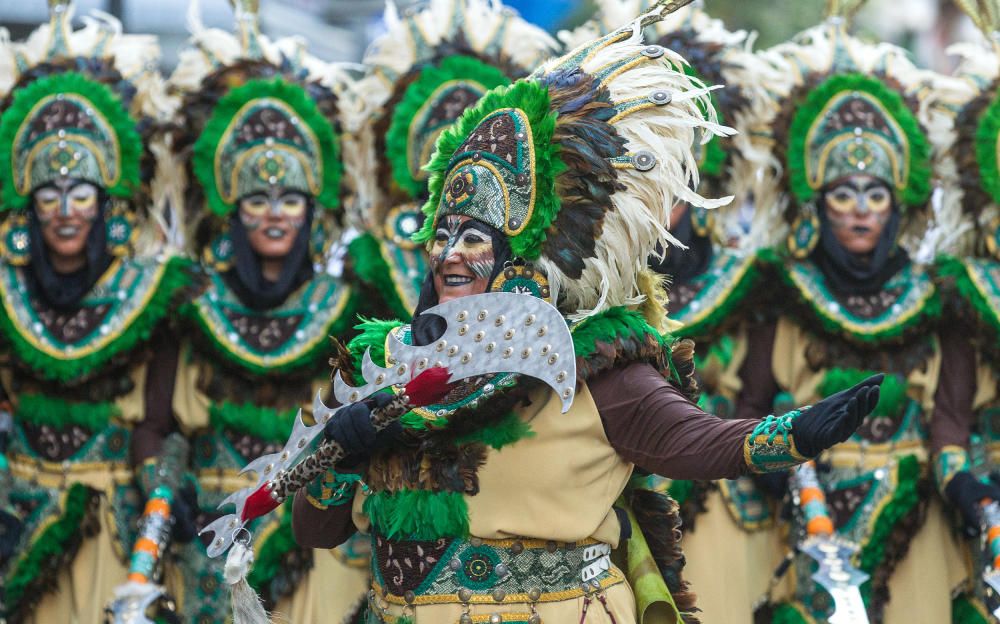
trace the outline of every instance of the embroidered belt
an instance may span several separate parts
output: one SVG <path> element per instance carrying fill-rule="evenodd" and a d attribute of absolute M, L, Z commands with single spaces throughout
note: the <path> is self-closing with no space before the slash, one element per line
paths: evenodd
<path fill-rule="evenodd" d="M 610 545 L 593 540 L 571 543 L 524 539 L 520 540 L 446 539 L 427 541 L 396 541 L 373 535 L 372 586 L 369 599 L 375 609 L 380 604 L 416 606 L 426 604 L 459 603 L 463 604 L 536 603 L 567 600 L 598 592 L 624 581 L 622 573 L 610 563 Z"/>

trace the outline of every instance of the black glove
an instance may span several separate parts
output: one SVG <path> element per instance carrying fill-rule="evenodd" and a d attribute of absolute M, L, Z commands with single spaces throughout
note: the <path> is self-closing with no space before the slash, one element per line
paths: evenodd
<path fill-rule="evenodd" d="M 198 532 L 197 515 L 198 511 L 197 493 L 193 481 L 185 479 L 184 484 L 174 496 L 171 512 L 173 518 L 172 535 L 173 540 L 179 543 L 189 543 L 195 538 Z"/>
<path fill-rule="evenodd" d="M 980 482 L 970 471 L 964 470 L 955 474 L 948 483 L 944 491 L 946 497 L 959 511 L 962 516 L 966 535 L 971 538 L 979 535 L 981 529 L 982 515 L 982 503 L 985 499 L 989 501 L 1000 501 L 1000 487 L 993 481 L 986 483 Z"/>
<path fill-rule="evenodd" d="M 325 438 L 336 442 L 344 449 L 345 455 L 340 464 L 346 466 L 355 466 L 366 461 L 375 452 L 389 446 L 402 435 L 402 427 L 399 421 L 395 421 L 382 431 L 377 433 L 371 422 L 371 411 L 384 407 L 393 400 L 391 395 L 379 392 L 367 399 L 346 407 L 327 423 L 324 429 Z"/>
<path fill-rule="evenodd" d="M 824 399 L 807 409 L 794 420 L 792 430 L 796 448 L 805 457 L 813 458 L 826 449 L 849 438 L 878 403 L 880 388 L 884 375 L 877 374 L 846 390 L 839 392 Z"/>

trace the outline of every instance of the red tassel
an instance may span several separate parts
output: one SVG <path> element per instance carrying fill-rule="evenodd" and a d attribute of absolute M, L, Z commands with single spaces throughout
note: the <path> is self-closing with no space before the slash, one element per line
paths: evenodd
<path fill-rule="evenodd" d="M 449 384 L 450 374 L 446 367 L 434 367 L 425 371 L 410 381 L 405 387 L 405 393 L 409 398 L 409 406 L 420 407 L 436 403 L 446 396 L 453 386 Z"/>
<path fill-rule="evenodd" d="M 265 483 L 256 491 L 247 498 L 241 518 L 242 521 L 245 522 L 264 515 L 278 507 L 280 503 L 273 498 Z"/>

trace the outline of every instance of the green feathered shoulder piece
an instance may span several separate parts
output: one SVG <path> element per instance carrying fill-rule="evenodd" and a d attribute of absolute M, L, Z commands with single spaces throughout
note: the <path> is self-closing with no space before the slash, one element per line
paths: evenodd
<path fill-rule="evenodd" d="M 149 259 L 120 260 L 110 268 L 83 300 L 80 306 L 103 310 L 103 318 L 93 325 L 90 332 L 71 344 L 63 341 L 38 321 L 37 314 L 23 288 L 23 278 L 16 267 L 0 264 L 0 332 L 16 358 L 42 378 L 58 382 L 75 381 L 98 372 L 114 357 L 142 345 L 178 302 L 181 293 L 193 283 L 192 262 L 180 257 L 174 257 L 166 262 Z"/>
<path fill-rule="evenodd" d="M 342 168 L 339 140 L 332 123 L 322 112 L 304 87 L 281 78 L 251 80 L 231 90 L 219 100 L 193 148 L 192 166 L 196 177 L 203 189 L 210 209 L 218 216 L 228 215 L 241 197 L 277 187 L 298 191 L 313 197 L 319 206 L 333 210 L 339 205 L 340 185 Z"/>
<path fill-rule="evenodd" d="M 386 136 L 387 157 L 391 165 L 394 180 L 412 199 L 424 198 L 429 173 L 421 168 L 423 164 L 429 162 L 438 136 L 455 121 L 453 110 L 464 111 L 462 104 L 475 102 L 491 89 L 512 82 L 499 69 L 469 56 L 456 55 L 443 58 L 437 65 L 427 65 L 420 71 L 419 76 L 406 89 L 399 103 L 395 108 Z"/>
<path fill-rule="evenodd" d="M 864 346 L 875 347 L 888 342 L 898 342 L 928 326 L 929 322 L 940 317 L 942 306 L 941 299 L 929 273 L 920 265 L 908 264 L 886 282 L 883 288 L 885 293 L 892 293 L 896 300 L 889 305 L 882 305 L 883 309 L 870 316 L 861 316 L 850 309 L 830 291 L 824 275 L 815 264 L 808 260 L 796 260 L 781 256 L 771 248 L 758 253 L 761 267 L 777 278 L 786 289 L 776 289 L 769 299 L 776 308 L 796 315 L 807 325 L 826 334 Z"/>
<path fill-rule="evenodd" d="M 430 172 L 429 199 L 422 209 L 427 217 L 422 228 L 413 238 L 416 243 L 428 243 L 436 230 L 438 215 L 461 214 L 476 218 L 497 228 L 507 235 L 514 255 L 529 260 L 538 260 L 550 225 L 556 217 L 561 204 L 555 186 L 556 176 L 566 168 L 559 156 L 559 148 L 553 141 L 557 114 L 552 111 L 548 86 L 535 81 L 521 80 L 511 85 L 490 90 L 473 108 L 467 109 L 458 121 L 440 135 L 433 158 L 426 168 Z M 495 211 L 496 201 L 505 197 L 508 209 Z"/>
<path fill-rule="evenodd" d="M 141 183 L 140 162 L 143 151 L 142 140 L 136 128 L 136 122 L 110 87 L 76 72 L 66 72 L 40 78 L 13 93 L 10 106 L 0 116 L 0 187 L 2 191 L 2 209 L 18 209 L 28 207 L 32 190 L 62 175 L 83 179 L 103 188 L 112 196 L 130 198 L 136 193 Z"/>
<path fill-rule="evenodd" d="M 381 320 L 360 318 L 360 323 L 353 327 L 359 332 L 347 345 L 355 371 L 360 371 L 363 357 L 366 350 L 371 349 L 371 358 L 374 363 L 384 365 L 386 353 L 386 340 L 391 332 L 405 323 L 395 320 Z M 356 383 L 366 383 L 360 377 L 356 377 Z"/>
<path fill-rule="evenodd" d="M 666 375 L 675 376 L 669 350 L 674 338 L 659 333 L 649 324 L 640 312 L 621 307 L 615 307 L 581 321 L 571 328 L 577 362 L 577 374 L 580 379 L 586 380 L 602 372 L 634 362 L 649 362 Z"/>
<path fill-rule="evenodd" d="M 844 73 L 831 76 L 809 92 L 796 108 L 790 127 L 786 163 L 791 189 L 800 204 L 810 201 L 818 190 L 830 183 L 845 176 L 859 173 L 868 174 L 887 182 L 903 205 L 916 208 L 926 204 L 931 192 L 931 169 L 930 146 L 917 118 L 907 105 L 900 93 L 875 77 L 854 73 Z"/>
<path fill-rule="evenodd" d="M 995 348 L 1000 348 L 1000 262 L 986 259 L 968 258 L 961 259 L 951 256 L 943 256 L 938 258 L 936 265 L 936 273 L 939 281 L 952 285 L 960 297 L 973 312 L 981 328 L 985 330 Z"/>
<path fill-rule="evenodd" d="M 993 99 L 980 116 L 976 129 L 975 140 L 975 152 L 981 185 L 988 192 L 994 203 L 1000 204 L 1000 164 L 998 164 L 998 138 L 1000 138 L 1000 94 Z"/>

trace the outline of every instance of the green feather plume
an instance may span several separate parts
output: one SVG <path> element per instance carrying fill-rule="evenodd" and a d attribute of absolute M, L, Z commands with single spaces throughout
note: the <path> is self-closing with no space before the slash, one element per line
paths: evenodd
<path fill-rule="evenodd" d="M 879 401 L 872 412 L 873 416 L 897 419 L 901 418 L 908 401 L 907 393 L 908 385 L 907 381 L 899 375 L 891 374 L 885 376 L 880 388 Z M 847 389 L 876 374 L 876 371 L 841 368 L 831 368 L 826 373 L 816 389 L 819 396 L 828 396 Z"/>
<path fill-rule="evenodd" d="M 898 198 L 903 205 L 918 207 L 926 203 L 931 193 L 931 168 L 930 147 L 917 118 L 907 106 L 900 94 L 876 78 L 861 74 L 838 74 L 831 77 L 811 91 L 797 108 L 789 132 L 789 143 L 787 153 L 787 166 L 791 189 L 801 205 L 813 198 L 815 192 L 809 184 L 807 173 L 807 136 L 810 127 L 833 97 L 842 91 L 862 91 L 878 99 L 902 130 L 909 145 L 908 177 Z"/>
<path fill-rule="evenodd" d="M 422 490 L 404 490 L 396 492 L 374 492 L 364 501 L 363 510 L 370 519 L 374 528 L 379 534 L 393 539 L 424 540 L 465 537 L 469 534 L 468 508 L 463 494 L 456 492 L 438 492 Z"/>
<path fill-rule="evenodd" d="M 989 194 L 995 203 L 1000 204 L 1000 169 L 998 169 L 998 159 L 997 150 L 1000 133 L 1000 96 L 997 96 L 983 112 L 976 129 L 975 143 L 976 159 L 978 166 L 981 185 Z"/>
<path fill-rule="evenodd" d="M 227 401 L 219 403 L 213 403 L 209 409 L 210 423 L 218 429 L 228 429 L 251 435 L 259 439 L 279 444 L 284 443 L 290 435 L 298 412 L 298 408 L 282 410 L 256 405 L 249 402 L 238 404 Z"/>
<path fill-rule="evenodd" d="M 140 163 L 143 151 L 142 140 L 136 128 L 136 122 L 124 107 L 119 97 L 107 86 L 76 72 L 65 72 L 37 79 L 24 87 L 14 91 L 11 104 L 0 116 L 0 196 L 0 211 L 27 207 L 30 202 L 30 194 L 21 195 L 17 192 L 14 177 L 14 155 L 16 135 L 22 123 L 39 101 L 49 96 L 57 94 L 77 94 L 89 101 L 111 126 L 118 144 L 120 178 L 115 186 L 105 189 L 109 195 L 130 199 L 141 184 Z"/>
<path fill-rule="evenodd" d="M 422 228 L 412 237 L 415 242 L 423 244 L 432 240 L 436 225 L 436 214 L 443 195 L 445 178 L 453 155 L 484 118 L 500 109 L 515 108 L 524 112 L 531 128 L 535 157 L 535 201 L 529 222 L 519 234 L 509 239 L 514 256 L 530 260 L 538 260 L 549 228 L 559 211 L 561 204 L 555 185 L 556 177 L 567 168 L 559 157 L 559 146 L 553 142 L 557 114 L 550 109 L 550 98 L 547 86 L 531 80 L 521 80 L 509 86 L 499 87 L 490 91 L 473 107 L 467 110 L 458 121 L 439 136 L 434 156 L 425 168 L 431 173 L 429 185 L 430 195 L 422 210 L 427 217 Z"/>
<path fill-rule="evenodd" d="M 120 410 L 115 404 L 106 402 L 93 403 L 69 401 L 49 395 L 31 394 L 22 394 L 17 401 L 16 415 L 18 419 L 38 425 L 46 425 L 57 428 L 75 425 L 94 433 L 104 430 L 113 418 L 120 415 Z"/>
<path fill-rule="evenodd" d="M 192 165 L 194 173 L 204 191 L 209 208 L 218 216 L 225 217 L 235 208 L 219 194 L 215 172 L 215 154 L 233 117 L 250 101 L 261 98 L 272 98 L 286 103 L 312 132 L 319 143 L 322 162 L 321 189 L 318 195 L 314 198 L 318 205 L 332 210 L 339 206 L 342 168 L 339 140 L 330 121 L 321 113 L 315 101 L 303 87 L 280 78 L 249 80 L 244 84 L 231 90 L 219 100 L 193 148 Z"/>
<path fill-rule="evenodd" d="M 382 296 L 385 303 L 393 314 L 399 318 L 408 318 L 412 317 L 412 312 L 399 296 L 391 275 L 391 269 L 383 256 L 379 242 L 371 233 L 365 232 L 351 241 L 348 246 L 348 254 L 352 260 L 354 271 L 362 281 L 374 287 Z"/>
<path fill-rule="evenodd" d="M 408 86 L 401 100 L 394 110 L 386 136 L 387 156 L 391 165 L 394 181 L 414 199 L 424 198 L 427 182 L 413 178 L 408 158 L 412 148 L 410 144 L 410 128 L 417 114 L 439 87 L 447 82 L 458 81 L 477 83 L 487 90 L 503 85 L 510 85 L 510 80 L 498 69 L 472 57 L 458 55 L 446 57 L 437 65 L 427 65 L 422 69 L 418 78 Z"/>

